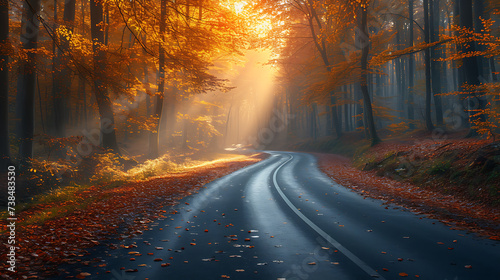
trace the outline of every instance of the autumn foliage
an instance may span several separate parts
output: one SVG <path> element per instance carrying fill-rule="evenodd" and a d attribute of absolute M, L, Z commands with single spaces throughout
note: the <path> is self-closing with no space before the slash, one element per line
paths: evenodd
<path fill-rule="evenodd" d="M 204 184 L 265 158 L 262 154 L 247 156 L 238 156 L 212 161 L 200 162 L 197 167 L 186 168 L 179 172 L 160 176 L 145 180 L 137 180 L 127 183 L 106 183 L 84 187 L 70 187 L 54 190 L 48 195 L 42 196 L 40 201 L 34 206 L 28 208 L 19 214 L 17 224 L 19 225 L 16 237 L 20 248 L 18 252 L 20 260 L 17 276 L 38 277 L 49 277 L 61 272 L 55 270 L 57 264 L 81 262 L 80 257 L 87 253 L 86 249 L 103 243 L 113 249 L 116 238 L 130 237 L 140 235 L 142 231 L 148 231 L 150 221 L 166 216 L 169 207 L 175 205 L 176 201 L 183 197 L 197 192 Z M 6 220 L 2 219 L 2 233 L 7 234 Z M 0 251 L 2 255 L 6 254 L 7 247 L 2 246 Z"/>

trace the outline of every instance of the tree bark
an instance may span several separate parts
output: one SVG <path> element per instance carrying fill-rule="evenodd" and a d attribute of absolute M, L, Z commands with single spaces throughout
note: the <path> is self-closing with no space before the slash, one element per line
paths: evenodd
<path fill-rule="evenodd" d="M 360 84 L 363 97 L 364 104 L 364 108 L 363 112 L 366 118 L 369 136 L 371 141 L 371 145 L 373 146 L 382 141 L 381 140 L 377 133 L 373 116 L 373 112 L 372 105 L 368 89 L 368 75 L 367 71 L 368 67 L 368 58 L 370 45 L 369 42 L 369 37 L 367 25 L 367 11 L 368 5 L 366 1 L 363 1 L 361 5 L 361 20 L 358 21 L 359 26 L 358 27 L 362 35 L 366 41 L 362 44 L 361 65 L 361 80 Z"/>
<path fill-rule="evenodd" d="M 9 94 L 8 63 L 9 58 L 8 53 L 8 49 L 10 48 L 9 35 L 9 4 L 8 0 L 0 0 L 0 134 L 3 137 L 0 137 L 0 165 L 1 171 L 5 171 L 7 167 L 11 164 L 10 159 L 10 145 L 9 136 L 8 99 Z"/>
<path fill-rule="evenodd" d="M 312 0 L 308 0 L 310 15 L 308 15 L 309 27 L 317 50 L 320 54 L 324 64 L 328 72 L 330 72 L 332 65 L 329 60 L 327 51 L 326 44 L 324 37 L 322 37 L 320 43 L 318 40 L 315 29 L 314 24 L 314 19 L 318 25 L 318 26 L 321 31 L 322 25 L 320 19 L 316 12 L 314 4 Z M 338 122 L 339 118 L 335 103 L 336 101 L 334 97 L 330 98 L 332 110 L 332 119 L 334 122 L 334 126 L 336 130 L 337 137 L 340 138 L 342 135 L 342 124 Z"/>
<path fill-rule="evenodd" d="M 407 104 L 408 118 L 410 121 L 409 128 L 414 130 L 415 126 L 413 120 L 415 119 L 414 114 L 414 98 L 413 94 L 414 86 L 414 53 L 410 53 L 408 61 L 409 61 L 408 66 L 408 97 Z M 413 0 L 409 0 L 409 38 L 408 47 L 412 47 L 414 43 L 414 21 L 413 23 L 414 13 Z"/>
<path fill-rule="evenodd" d="M 34 51 L 37 47 L 39 25 L 38 14 L 40 10 L 40 0 L 26 0 L 23 4 L 23 14 L 21 40 L 23 49 L 27 52 L 27 60 L 20 62 L 20 70 L 17 87 L 18 91 L 16 101 L 17 135 L 19 142 L 19 156 L 21 166 L 27 167 L 30 163 L 29 161 L 33 156 L 34 115 L 34 106 L 36 86 L 36 53 Z"/>
<path fill-rule="evenodd" d="M 161 39 L 159 47 L 159 72 L 157 84 L 158 84 L 158 91 L 156 95 L 155 105 L 153 115 L 157 120 L 156 131 L 151 133 L 149 141 L 150 147 L 149 157 L 154 158 L 159 157 L 159 139 L 160 121 L 163 108 L 163 104 L 165 83 L 165 51 L 163 46 L 163 42 L 166 28 L 166 0 L 161 0 L 160 30 L 160 34 L 159 35 Z"/>
<path fill-rule="evenodd" d="M 334 127 L 337 138 L 340 138 L 342 135 L 342 125 L 339 119 L 339 116 L 336 104 L 336 99 L 334 95 L 334 92 L 331 92 L 330 95 L 330 99 L 331 105 L 330 103 L 332 118 L 332 123 Z"/>
<path fill-rule="evenodd" d="M 96 100 L 98 106 L 100 117 L 101 136 L 103 148 L 108 149 L 119 154 L 119 150 L 116 139 L 115 123 L 111 100 L 108 95 L 107 88 L 102 78 L 105 74 L 106 54 L 102 48 L 104 44 L 104 31 L 102 30 L 103 14 L 103 9 L 102 2 L 100 1 L 91 0 L 90 10 L 91 12 L 91 32 L 93 40 L 94 64 L 94 89 Z"/>
<path fill-rule="evenodd" d="M 434 99 L 434 105 L 436 118 L 436 122 L 439 126 L 443 124 L 443 112 L 441 96 L 438 94 L 441 94 L 441 78 L 440 76 L 442 68 L 442 62 L 436 60 L 440 58 L 440 51 L 435 48 L 432 48 L 431 53 L 431 65 L 432 91 Z M 431 42 L 439 41 L 439 0 L 430 0 L 430 16 L 429 20 L 430 22 L 429 26 L 430 38 Z"/>
<path fill-rule="evenodd" d="M 482 110 L 486 107 L 486 101 L 484 97 L 478 96 L 474 91 L 469 94 L 468 100 L 469 120 L 471 124 L 471 127 L 467 136 L 470 137 L 478 136 L 477 130 L 473 128 L 473 124 L 478 121 L 481 122 L 485 121 L 486 117 L 483 113 L 477 116 L 472 116 L 474 115 Z M 480 84 L 479 77 L 479 68 L 477 56 L 463 58 L 463 64 L 464 82 L 470 86 L 476 86 Z M 473 24 L 474 20 L 473 13 L 473 7 L 472 0 L 460 0 L 459 9 L 460 13 L 459 20 L 461 27 L 473 30 Z M 475 44 L 465 44 L 462 48 L 463 53 L 472 53 L 476 51 Z"/>
<path fill-rule="evenodd" d="M 70 72 L 67 66 L 69 46 L 69 38 L 62 36 L 55 39 L 57 40 L 58 47 L 55 54 L 54 63 L 53 81 L 54 125 L 54 132 L 56 137 L 66 137 L 65 128 L 69 118 L 69 103 L 68 101 L 70 94 L 71 81 Z M 72 33 L 75 19 L 75 0 L 66 0 L 65 2 L 63 19 L 65 28 Z"/>
<path fill-rule="evenodd" d="M 431 110 L 431 100 L 432 96 L 431 79 L 430 51 L 430 49 L 426 48 L 424 53 L 425 75 L 426 94 L 425 97 L 425 117 L 424 115 L 426 129 L 431 132 L 434 128 L 432 121 Z M 430 31 L 429 8 L 429 0 L 423 0 L 424 20 L 424 39 L 425 43 L 430 43 Z"/>

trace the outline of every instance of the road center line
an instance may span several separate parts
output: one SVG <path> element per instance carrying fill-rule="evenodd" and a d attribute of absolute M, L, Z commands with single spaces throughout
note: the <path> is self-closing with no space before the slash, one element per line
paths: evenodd
<path fill-rule="evenodd" d="M 273 182 L 275 187 L 277 191 L 285 202 L 293 212 L 328 242 L 336 248 L 365 272 L 372 277 L 376 277 L 380 279 L 385 279 L 373 269 L 355 255 L 350 251 L 315 224 L 297 209 L 297 208 L 287 197 L 283 192 L 279 186 L 277 180 L 277 174 L 280 169 L 294 158 L 290 153 L 290 158 L 283 163 L 274 171 L 273 176 Z"/>

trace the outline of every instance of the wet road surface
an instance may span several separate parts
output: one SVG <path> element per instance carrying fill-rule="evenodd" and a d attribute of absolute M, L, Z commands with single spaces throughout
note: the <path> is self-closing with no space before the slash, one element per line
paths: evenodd
<path fill-rule="evenodd" d="M 314 157 L 308 154 L 281 152 L 268 152 L 272 155 L 267 159 L 208 184 L 198 193 L 185 198 L 174 208 L 178 213 L 150 223 L 149 230 L 136 237 L 122 240 L 118 249 L 112 250 L 103 246 L 90 249 L 91 254 L 83 259 L 94 260 L 89 266 L 69 267 L 73 276 L 81 272 L 90 273 L 85 279 L 249 279 L 430 279 L 500 279 L 500 243 L 458 230 L 452 230 L 438 221 L 415 214 L 404 208 L 386 204 L 380 200 L 365 198 L 337 184 L 319 171 Z"/>

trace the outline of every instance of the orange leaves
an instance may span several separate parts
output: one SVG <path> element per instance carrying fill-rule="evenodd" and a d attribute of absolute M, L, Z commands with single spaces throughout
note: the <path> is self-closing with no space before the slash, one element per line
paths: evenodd
<path fill-rule="evenodd" d="M 338 155 L 317 154 L 320 169 L 340 184 L 351 188 L 361 195 L 385 200 L 398 203 L 403 200 L 413 205 L 423 205 L 420 210 L 426 211 L 430 208 L 445 209 L 457 215 L 481 219 L 487 221 L 498 222 L 500 217 L 498 209 L 474 203 L 463 198 L 461 192 L 455 192 L 457 186 L 446 177 L 437 186 L 427 183 L 425 188 L 412 185 L 407 181 L 397 180 L 377 175 L 377 163 L 382 161 L 391 162 L 409 162 L 422 169 L 422 165 L 429 162 L 429 166 L 435 168 L 430 163 L 439 163 L 438 159 L 444 154 L 455 154 L 456 156 L 452 161 L 452 166 L 471 166 L 471 160 L 485 153 L 490 153 L 491 145 L 489 140 L 467 139 L 451 139 L 436 141 L 427 139 L 423 136 L 414 135 L 409 143 L 390 141 L 379 144 L 363 155 L 367 162 L 358 162 L 359 167 L 369 170 L 375 166 L 373 171 L 363 171 L 354 167 L 349 158 Z M 395 167 L 380 168 L 380 173 L 395 171 L 390 175 L 395 174 L 405 175 L 410 169 L 405 165 L 403 169 L 395 165 Z M 472 230 L 478 230 L 477 224 L 468 224 L 462 220 L 457 225 Z M 496 232 L 481 228 L 482 234 L 488 234 L 494 240 L 500 240 Z M 452 189 L 457 195 L 451 195 Z M 446 189 L 448 193 L 441 193 Z"/>
<path fill-rule="evenodd" d="M 90 273 L 83 272 L 79 273 L 79 274 L 75 276 L 75 278 L 80 279 L 84 279 L 88 276 L 92 276 L 91 275 Z"/>
<path fill-rule="evenodd" d="M 402 277 L 407 277 L 408 275 L 408 274 L 404 272 L 400 272 L 398 275 Z"/>

